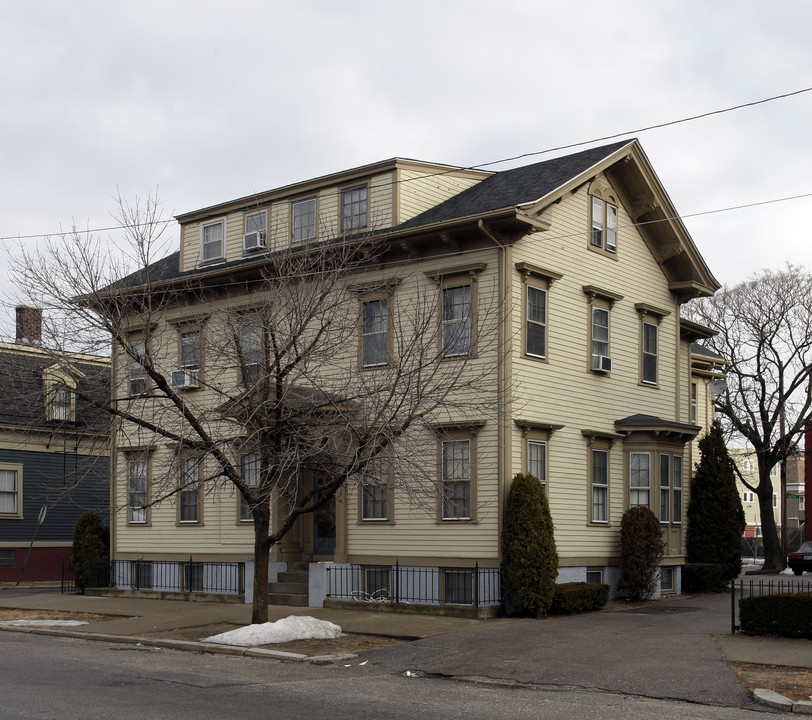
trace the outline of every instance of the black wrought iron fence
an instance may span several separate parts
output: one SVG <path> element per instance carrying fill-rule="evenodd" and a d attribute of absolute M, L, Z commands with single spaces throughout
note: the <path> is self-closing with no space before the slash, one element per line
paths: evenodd
<path fill-rule="evenodd" d="M 332 565 L 327 567 L 327 597 L 334 600 L 432 605 L 464 605 L 476 607 L 495 606 L 501 603 L 501 577 L 499 568 L 480 568 L 477 563 L 473 568 L 402 566 L 397 561 L 394 565 Z"/>
<path fill-rule="evenodd" d="M 812 581 L 789 578 L 785 580 L 780 579 L 760 580 L 756 579 L 731 581 L 731 633 L 735 634 L 740 628 L 738 617 L 739 601 L 745 597 L 780 594 L 812 594 Z"/>
<path fill-rule="evenodd" d="M 245 589 L 245 562 L 196 562 L 190 557 L 189 561 L 116 560 L 91 565 L 87 587 L 113 587 L 121 589 L 146 590 L 173 592 L 232 594 L 243 594 Z M 81 592 L 76 586 L 71 562 L 63 562 L 62 593 Z"/>

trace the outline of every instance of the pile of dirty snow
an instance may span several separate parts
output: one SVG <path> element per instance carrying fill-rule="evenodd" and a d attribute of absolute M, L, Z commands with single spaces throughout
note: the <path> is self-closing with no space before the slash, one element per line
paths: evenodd
<path fill-rule="evenodd" d="M 316 619 L 308 616 L 297 616 L 293 615 L 275 622 L 251 625 L 231 631 L 204 638 L 201 642 L 206 642 L 245 647 L 249 647 L 288 642 L 295 640 L 310 639 L 330 639 L 339 637 L 342 632 L 341 627 L 333 623 Z"/>

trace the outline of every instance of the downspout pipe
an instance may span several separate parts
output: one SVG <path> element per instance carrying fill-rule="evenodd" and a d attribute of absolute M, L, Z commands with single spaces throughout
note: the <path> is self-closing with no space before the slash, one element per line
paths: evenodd
<path fill-rule="evenodd" d="M 509 446 L 510 431 L 508 427 L 509 415 L 511 411 L 507 395 L 510 378 L 509 362 L 510 358 L 508 339 L 510 335 L 507 325 L 506 308 L 507 293 L 510 286 L 510 266 L 508 259 L 509 245 L 497 237 L 486 225 L 481 218 L 477 224 L 479 231 L 498 248 L 498 304 L 497 353 L 497 442 L 499 450 L 498 467 L 498 531 L 500 538 L 503 525 L 504 507 L 506 499 L 510 457 Z M 501 561 L 501 542 L 498 555 Z"/>

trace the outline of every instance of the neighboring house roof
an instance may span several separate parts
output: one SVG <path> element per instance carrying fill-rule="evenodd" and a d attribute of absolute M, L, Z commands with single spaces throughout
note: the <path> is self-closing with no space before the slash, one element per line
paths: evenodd
<path fill-rule="evenodd" d="M 725 358 L 711 349 L 698 342 L 693 342 L 691 346 L 691 354 L 709 358 L 720 361 L 726 362 Z"/>
<path fill-rule="evenodd" d="M 53 377 L 64 375 L 79 376 L 81 385 L 95 392 L 109 393 L 110 364 L 103 357 L 95 360 L 88 356 L 77 356 L 71 359 L 69 372 L 60 371 L 61 361 L 43 350 L 29 346 L 0 343 L 0 387 L 4 388 L 0 396 L 0 424 L 25 429 L 48 429 L 67 426 L 87 431 L 107 434 L 109 430 L 109 415 L 76 397 L 75 421 L 71 423 L 47 420 L 46 378 L 49 374 Z"/>

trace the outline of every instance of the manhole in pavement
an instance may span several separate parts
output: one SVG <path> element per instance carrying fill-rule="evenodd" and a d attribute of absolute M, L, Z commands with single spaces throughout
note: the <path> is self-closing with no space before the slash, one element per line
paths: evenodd
<path fill-rule="evenodd" d="M 654 607 L 638 608 L 631 608 L 622 612 L 638 614 L 675 614 L 680 613 L 693 612 L 698 609 L 694 607 L 690 607 L 660 606 L 652 606 Z"/>

